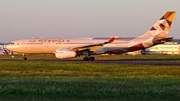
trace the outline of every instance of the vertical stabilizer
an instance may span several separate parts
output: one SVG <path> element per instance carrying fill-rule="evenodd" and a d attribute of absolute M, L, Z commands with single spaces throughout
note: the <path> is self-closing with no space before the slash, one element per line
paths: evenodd
<path fill-rule="evenodd" d="M 8 55 L 10 53 L 5 49 L 3 49 L 3 54 Z"/>
<path fill-rule="evenodd" d="M 173 21 L 175 15 L 175 11 L 170 11 L 166 12 L 163 16 L 163 17 L 160 18 L 153 26 L 154 27 L 152 27 L 144 34 L 138 37 L 143 38 L 153 37 L 156 38 L 167 38 L 169 32 Z"/>

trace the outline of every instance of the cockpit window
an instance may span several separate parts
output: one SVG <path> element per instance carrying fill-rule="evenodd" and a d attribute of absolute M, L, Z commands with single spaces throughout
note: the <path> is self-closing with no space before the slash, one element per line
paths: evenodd
<path fill-rule="evenodd" d="M 14 42 L 10 42 L 9 45 L 14 45 Z"/>

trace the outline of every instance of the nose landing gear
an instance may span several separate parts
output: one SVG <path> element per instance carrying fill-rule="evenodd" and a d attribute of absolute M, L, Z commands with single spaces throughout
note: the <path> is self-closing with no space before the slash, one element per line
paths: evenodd
<path fill-rule="evenodd" d="M 22 54 L 22 60 L 27 60 L 27 58 L 25 54 Z"/>

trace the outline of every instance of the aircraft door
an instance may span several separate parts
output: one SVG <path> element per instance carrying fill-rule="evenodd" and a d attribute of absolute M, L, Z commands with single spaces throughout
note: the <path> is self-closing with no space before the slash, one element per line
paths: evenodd
<path fill-rule="evenodd" d="M 18 47 L 24 48 L 25 44 L 23 41 L 21 41 L 18 43 L 16 44 L 20 46 Z"/>
<path fill-rule="evenodd" d="M 44 44 L 44 47 L 49 47 L 49 43 L 47 42 L 42 43 Z"/>

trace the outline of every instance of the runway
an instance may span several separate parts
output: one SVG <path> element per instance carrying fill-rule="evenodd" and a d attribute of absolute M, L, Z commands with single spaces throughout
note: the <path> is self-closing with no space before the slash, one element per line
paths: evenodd
<path fill-rule="evenodd" d="M 0 58 L 0 60 L 13 61 L 32 61 L 36 62 L 37 61 L 48 62 L 52 62 L 67 63 L 90 63 L 105 64 L 130 64 L 145 65 L 152 65 L 167 66 L 180 66 L 180 62 L 168 61 L 154 61 L 150 60 L 152 61 L 142 60 L 102 60 L 90 61 L 74 60 L 66 60 L 50 59 L 35 59 L 21 60 L 21 58 Z"/>

